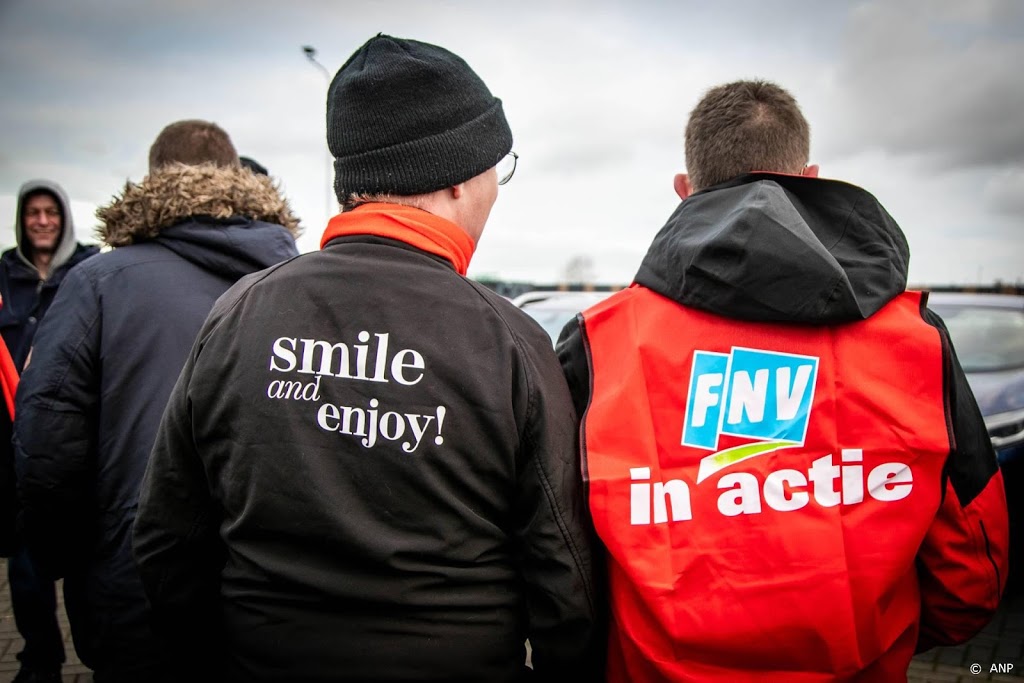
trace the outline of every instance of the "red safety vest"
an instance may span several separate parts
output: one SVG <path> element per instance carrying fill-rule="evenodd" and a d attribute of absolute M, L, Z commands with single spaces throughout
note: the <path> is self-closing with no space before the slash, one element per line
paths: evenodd
<path fill-rule="evenodd" d="M 832 327 L 740 322 L 682 306 L 636 285 L 583 314 L 590 355 L 592 397 L 582 425 L 584 469 L 594 524 L 608 551 L 612 622 L 609 644 L 609 681 L 766 681 L 903 680 L 917 640 L 920 601 L 914 558 L 939 506 L 950 443 L 944 404 L 942 347 L 938 331 L 922 320 L 920 293 L 904 293 L 867 320 Z"/>

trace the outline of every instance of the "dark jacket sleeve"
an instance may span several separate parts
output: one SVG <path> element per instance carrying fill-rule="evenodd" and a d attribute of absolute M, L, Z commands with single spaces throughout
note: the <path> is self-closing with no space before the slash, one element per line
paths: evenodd
<path fill-rule="evenodd" d="M 219 514 L 211 496 L 205 471 L 192 436 L 190 389 L 196 359 L 210 323 L 208 319 L 172 391 L 161 422 L 142 482 L 133 534 L 133 551 L 144 589 L 150 602 L 153 628 L 177 668 L 175 680 L 208 680 L 200 675 L 204 671 L 211 681 L 217 679 L 214 664 L 223 653 L 220 624 L 220 576 L 226 554 L 218 534 Z"/>
<path fill-rule="evenodd" d="M 12 433 L 12 422 L 6 406 L 0 406 L 0 557 L 10 557 L 16 546 L 16 522 L 18 509 L 13 456 L 11 441 Z"/>
<path fill-rule="evenodd" d="M 563 373 L 567 381 L 574 406 L 578 416 L 582 419 L 588 406 L 590 398 L 590 376 L 588 356 L 581 317 L 578 315 L 564 326 L 558 338 L 556 349 Z"/>
<path fill-rule="evenodd" d="M 918 553 L 918 570 L 921 586 L 921 627 L 917 651 L 922 651 L 934 646 L 960 644 L 975 635 L 992 617 L 999 603 L 1008 572 L 1008 519 L 1004 488 L 996 457 L 975 399 L 956 356 L 944 325 L 937 315 L 927 310 L 925 319 L 938 329 L 942 340 L 944 361 L 944 383 L 951 449 L 944 471 L 944 496 L 934 521 Z"/>
<path fill-rule="evenodd" d="M 548 338 L 539 329 L 522 347 L 522 359 L 528 394 L 525 428 L 522 434 L 515 522 L 522 574 L 527 592 L 528 629 L 535 680 L 593 680 L 603 662 L 594 654 L 604 634 L 598 634 L 595 621 L 597 610 L 593 579 L 592 542 L 582 492 L 582 480 L 577 452 L 577 422 L 570 398 Z"/>
<path fill-rule="evenodd" d="M 95 473 L 96 407 L 98 402 L 100 323 L 99 298 L 92 282 L 79 268 L 66 278 L 36 335 L 30 361 L 23 372 L 17 393 L 14 432 L 15 463 L 25 542 L 40 571 L 51 578 L 64 576 L 88 546 L 94 518 L 91 503 Z"/>
<path fill-rule="evenodd" d="M 16 368 L 4 342 L 0 339 L 0 381 L 3 391 L 3 402 L 0 406 L 0 557 L 8 557 L 14 552 L 16 545 L 16 525 L 18 510 L 12 442 L 14 396 L 19 378 Z"/>

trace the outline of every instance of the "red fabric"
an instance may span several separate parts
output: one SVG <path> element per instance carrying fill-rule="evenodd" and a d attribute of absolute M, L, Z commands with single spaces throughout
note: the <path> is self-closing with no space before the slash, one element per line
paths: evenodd
<path fill-rule="evenodd" d="M 733 321 L 678 305 L 635 285 L 583 314 L 592 365 L 592 399 L 583 421 L 584 469 L 595 527 L 608 550 L 613 626 L 609 636 L 609 681 L 903 681 L 917 641 L 921 603 L 915 560 L 942 503 L 942 469 L 950 451 L 944 406 L 942 349 L 938 332 L 920 318 L 920 294 L 905 293 L 866 321 L 826 328 Z M 738 369 L 737 347 L 818 359 L 803 445 L 785 447 L 727 465 L 698 481 L 699 463 L 711 454 L 758 440 L 722 432 L 712 449 L 683 445 L 697 350 L 730 358 L 726 375 Z M 814 463 L 830 455 L 837 479 L 811 480 Z M 890 466 L 911 477 L 910 486 L 880 475 L 871 489 L 870 477 Z M 658 522 L 658 482 L 676 494 L 659 493 L 667 520 Z M 768 477 L 782 488 L 769 495 L 765 487 Z M 896 491 L 907 493 L 901 499 L 877 500 Z M 650 468 L 648 480 L 630 476 Z M 736 510 L 736 500 L 750 506 L 732 517 Z M 643 510 L 638 524 L 632 509 Z"/>
<path fill-rule="evenodd" d="M 399 240 L 427 252 L 443 257 L 451 262 L 459 274 L 466 275 L 469 263 L 475 248 L 475 243 L 467 233 L 450 221 L 417 208 L 397 204 L 372 203 L 362 205 L 351 211 L 337 215 L 330 220 L 321 241 L 321 249 L 333 238 L 349 235 L 372 235 Z"/>
<path fill-rule="evenodd" d="M 923 601 L 922 628 L 919 651 L 935 646 L 958 644 L 970 639 L 989 622 L 992 613 L 997 609 L 1008 576 L 1009 532 L 1004 482 L 1000 471 L 988 482 L 983 492 L 962 508 L 951 483 L 947 482 L 946 494 L 938 514 L 919 555 Z"/>
<path fill-rule="evenodd" d="M 5 343 L 0 339 L 0 384 L 2 384 L 3 395 L 6 403 L 9 414 L 13 421 L 15 412 L 15 396 L 18 384 L 19 378 L 18 372 Z"/>

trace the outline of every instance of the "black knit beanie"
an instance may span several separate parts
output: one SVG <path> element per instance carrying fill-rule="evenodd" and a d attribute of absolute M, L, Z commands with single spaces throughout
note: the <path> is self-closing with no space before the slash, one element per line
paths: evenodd
<path fill-rule="evenodd" d="M 335 162 L 335 193 L 342 204 L 351 193 L 391 194 L 404 196 L 428 193 L 464 182 L 495 166 L 512 148 L 512 135 L 499 100 L 463 59 L 439 46 L 378 34 L 357 50 L 338 71 L 329 88 L 327 104 L 327 141 Z"/>

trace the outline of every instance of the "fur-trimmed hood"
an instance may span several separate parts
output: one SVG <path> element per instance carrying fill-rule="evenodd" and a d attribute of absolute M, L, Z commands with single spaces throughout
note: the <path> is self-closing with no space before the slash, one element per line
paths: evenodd
<path fill-rule="evenodd" d="M 98 237 L 109 246 L 119 247 L 154 238 L 167 228 L 194 218 L 228 219 L 241 217 L 285 227 L 295 239 L 299 234 L 299 221 L 270 178 L 254 174 L 247 169 L 218 167 L 211 164 L 192 166 L 176 164 L 160 168 L 137 183 L 127 182 L 121 196 L 114 198 L 111 204 L 98 209 L 96 214 L 101 223 L 97 230 Z"/>

